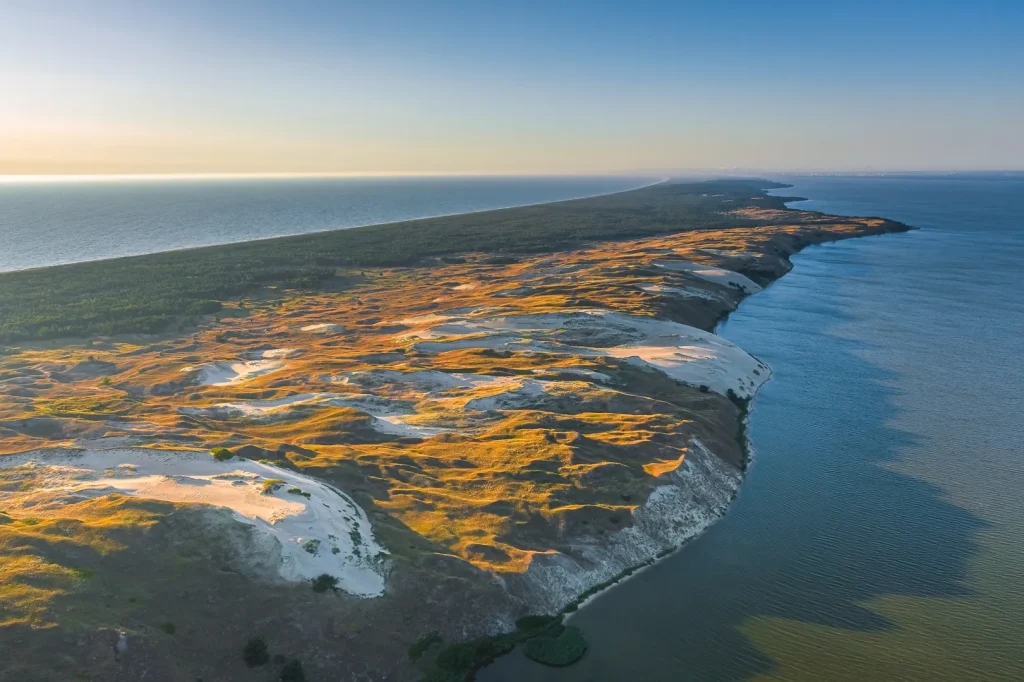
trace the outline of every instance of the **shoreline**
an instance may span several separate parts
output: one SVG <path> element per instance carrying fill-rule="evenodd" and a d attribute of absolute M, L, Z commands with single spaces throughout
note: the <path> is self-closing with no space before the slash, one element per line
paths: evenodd
<path fill-rule="evenodd" d="M 129 254 L 24 267 L 0 270 L 0 275 L 43 271 L 55 268 L 87 264 L 115 263 L 122 260 L 142 257 L 193 252 L 198 250 L 236 245 L 255 244 L 283 239 L 323 234 L 355 229 L 370 229 L 400 224 L 439 219 L 468 216 L 512 209 L 540 207 L 567 202 L 612 196 L 644 189 L 671 181 L 670 177 L 662 177 L 649 183 L 608 192 L 602 192 L 532 203 L 510 204 L 470 211 L 424 215 L 380 222 L 355 224 L 345 227 L 332 227 L 316 230 L 281 234 L 253 239 L 243 239 Z M 346 179 L 342 177 L 314 177 L 294 178 L 300 180 L 323 179 Z M 224 178 L 225 181 L 238 180 L 258 180 L 262 178 Z M 288 180 L 293 178 L 264 178 L 268 180 Z M 181 182 L 176 180 L 167 182 Z"/>
<path fill-rule="evenodd" d="M 394 679 L 416 679 L 432 667 L 470 654 L 473 669 L 518 640 L 513 624 L 530 613 L 569 613 L 681 548 L 729 511 L 750 455 L 745 430 L 750 395 L 771 375 L 765 364 L 711 331 L 745 299 L 793 269 L 787 257 L 813 243 L 909 229 L 893 221 L 833 218 L 782 207 L 748 182 L 660 186 L 606 198 L 503 213 L 535 223 L 546 250 L 462 249 L 459 256 L 364 270 L 343 288 L 276 291 L 197 319 L 194 330 L 156 337 L 132 336 L 8 349 L 0 358 L 0 377 L 11 399 L 2 406 L 8 453 L 58 446 L 222 449 L 314 478 L 346 494 L 365 511 L 375 537 L 390 554 L 385 595 L 352 603 L 346 595 L 307 603 L 304 617 L 350 619 L 355 612 L 389 634 L 390 645 L 366 646 L 332 663 L 339 674 L 358 662 L 372 664 Z M 253 617 L 275 622 L 277 610 L 219 611 L 208 624 L 246 628 Z M 423 660 L 402 658 L 397 642 L 417 642 L 433 631 L 446 643 L 444 650 L 430 644 Z M 259 588 L 284 604 L 299 597 L 294 584 Z M 586 225 L 596 238 L 559 241 L 548 229 L 578 230 Z M 215 642 L 193 641 L 199 660 L 223 660 Z M 485 223 L 476 233 L 501 246 L 507 234 Z M 246 577 L 249 554 L 220 562 Z M 231 670 L 195 669 L 206 677 L 237 679 Z M 196 565 L 198 583 L 213 585 L 219 578 Z M 176 599 L 158 592 L 149 597 L 153 609 Z M 178 500 L 184 490 L 163 485 L 158 494 Z M 680 212 L 662 226 L 650 221 L 667 210 Z M 468 221 L 457 219 L 441 225 L 456 233 Z M 614 230 L 596 231 L 592 219 L 614 225 Z M 291 646 L 309 647 L 308 637 L 295 636 Z M 24 511 L 4 500 L 17 519 Z M 211 249 L 203 259 L 231 250 Z"/>
<path fill-rule="evenodd" d="M 740 494 L 754 460 L 755 446 L 749 434 L 748 424 L 755 407 L 757 395 L 774 374 L 769 365 L 757 359 L 770 369 L 770 374 L 751 395 L 742 400 L 737 442 L 744 451 L 744 465 L 741 469 L 739 482 L 725 510 L 704 527 L 678 545 L 624 571 L 608 581 L 593 586 L 558 612 L 555 617 L 565 624 L 571 624 L 576 614 L 616 588 L 641 575 L 649 569 L 683 551 L 706 533 L 729 513 L 733 503 Z M 794 255 L 803 253 L 807 248 L 841 241 L 917 231 L 917 227 L 907 226 L 907 230 L 839 238 L 805 245 L 785 258 L 789 266 L 783 274 L 769 282 L 760 290 L 745 296 L 733 309 L 728 311 L 715 323 L 714 334 L 719 336 L 719 329 L 741 305 L 779 281 L 796 267 L 789 259 Z M 475 674 L 496 663 L 513 651 L 508 651 L 474 669 L 468 679 L 475 679 Z M 791 201 L 807 201 L 807 198 L 792 198 Z M 826 214 L 818 211 L 800 211 L 805 213 Z"/>

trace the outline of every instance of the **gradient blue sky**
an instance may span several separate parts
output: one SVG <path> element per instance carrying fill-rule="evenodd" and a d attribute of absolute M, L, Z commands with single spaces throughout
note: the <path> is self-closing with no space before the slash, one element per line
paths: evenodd
<path fill-rule="evenodd" d="M 2 0 L 0 49 L 0 173 L 335 172 L 578 172 L 694 168 L 837 169 L 1004 169 L 1024 166 L 1024 3 L 1004 1 L 948 2 L 739 2 L 294 2 L 190 0 Z"/>

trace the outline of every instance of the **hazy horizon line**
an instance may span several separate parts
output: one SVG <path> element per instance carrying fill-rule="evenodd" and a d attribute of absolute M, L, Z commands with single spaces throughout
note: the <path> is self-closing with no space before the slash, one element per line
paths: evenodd
<path fill-rule="evenodd" d="M 859 176 L 980 174 L 1024 174 L 1024 168 L 958 169 L 828 169 L 820 168 L 788 169 L 728 167 L 715 168 L 636 169 L 609 171 L 567 172 L 424 171 L 262 172 L 145 173 L 44 173 L 0 174 L 0 184 L 93 181 L 150 180 L 289 179 L 398 177 L 599 177 L 657 176 L 718 175 L 732 176 L 763 173 L 782 175 L 854 175 Z"/>

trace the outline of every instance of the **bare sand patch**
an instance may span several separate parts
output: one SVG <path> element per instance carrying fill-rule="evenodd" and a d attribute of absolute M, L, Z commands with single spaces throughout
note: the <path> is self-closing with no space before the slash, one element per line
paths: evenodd
<path fill-rule="evenodd" d="M 743 275 L 726 269 L 684 261 L 663 261 L 654 261 L 654 265 L 670 270 L 688 273 L 705 280 L 745 291 L 749 294 L 760 292 L 762 287 Z"/>
<path fill-rule="evenodd" d="M 241 383 L 262 375 L 279 370 L 285 367 L 285 363 L 279 360 L 270 359 L 214 363 L 198 366 L 190 366 L 182 369 L 182 373 L 195 373 L 197 382 L 204 385 L 225 386 Z"/>
<path fill-rule="evenodd" d="M 699 298 L 712 301 L 721 301 L 722 297 L 710 291 L 692 288 L 686 289 L 664 285 L 657 284 L 655 285 L 643 285 L 638 288 L 648 293 L 673 295 L 692 298 Z"/>
<path fill-rule="evenodd" d="M 280 545 L 280 576 L 287 581 L 304 581 L 325 573 L 338 577 L 340 588 L 354 595 L 368 597 L 382 595 L 385 585 L 382 566 L 383 549 L 376 543 L 366 513 L 347 495 L 311 477 L 255 461 L 237 458 L 224 462 L 215 460 L 208 452 L 139 449 L 81 450 L 46 450 L 0 458 L 0 468 L 15 469 L 31 475 L 36 484 L 21 502 L 27 505 L 46 504 L 116 493 L 168 502 L 208 505 L 230 509 L 236 519 L 253 527 L 271 542 Z"/>
<path fill-rule="evenodd" d="M 587 310 L 570 313 L 508 315 L 490 318 L 454 320 L 450 318 L 436 329 L 445 341 L 418 342 L 413 346 L 416 350 L 431 352 L 470 348 L 486 348 L 512 350 L 531 350 L 586 357 L 605 356 L 627 360 L 660 370 L 674 379 L 695 386 L 704 386 L 726 396 L 731 390 L 739 397 L 751 396 L 770 373 L 768 367 L 733 344 L 712 333 L 685 325 L 644 316 L 622 314 L 601 310 Z M 470 332 L 462 335 L 447 334 L 445 330 Z"/>
<path fill-rule="evenodd" d="M 320 323 L 318 324 L 308 325 L 301 328 L 301 331 L 305 332 L 322 333 L 337 333 L 345 331 L 345 327 L 339 324 L 327 323 Z"/>

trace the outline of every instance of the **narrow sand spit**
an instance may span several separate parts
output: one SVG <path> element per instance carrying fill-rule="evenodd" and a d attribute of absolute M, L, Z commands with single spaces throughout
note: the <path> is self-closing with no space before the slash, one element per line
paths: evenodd
<path fill-rule="evenodd" d="M 185 367 L 181 371 L 185 373 L 196 373 L 196 379 L 198 383 L 206 385 L 223 386 L 237 384 L 262 375 L 279 370 L 285 367 L 285 363 L 275 359 L 264 359 L 238 362 L 212 363 L 206 365 Z"/>
<path fill-rule="evenodd" d="M 760 292 L 763 288 L 743 275 L 730 270 L 684 261 L 656 261 L 652 264 L 666 269 L 675 271 L 686 272 L 702 279 L 719 284 L 744 290 L 749 294 Z"/>
<path fill-rule="evenodd" d="M 215 460 L 206 452 L 140 449 L 46 450 L 0 458 L 1 468 L 20 468 L 38 482 L 25 498 L 72 500 L 115 493 L 169 502 L 211 505 L 232 510 L 234 517 L 280 545 L 280 576 L 287 581 L 303 581 L 325 573 L 339 578 L 338 587 L 357 596 L 371 597 L 383 594 L 382 548 L 376 543 L 366 514 L 352 499 L 326 484 L 294 472 L 250 460 L 236 458 L 225 462 Z M 269 484 L 270 492 L 265 492 L 265 481 L 280 481 Z"/>

